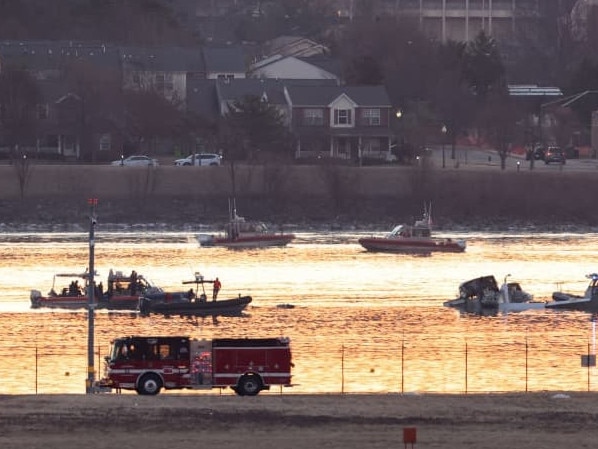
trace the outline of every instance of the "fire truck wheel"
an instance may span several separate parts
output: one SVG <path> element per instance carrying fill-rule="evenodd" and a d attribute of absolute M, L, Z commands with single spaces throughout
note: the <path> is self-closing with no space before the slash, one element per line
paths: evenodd
<path fill-rule="evenodd" d="M 162 387 L 162 383 L 160 378 L 155 374 L 146 374 L 140 379 L 138 383 L 137 390 L 138 394 L 143 395 L 157 395 L 160 391 Z"/>
<path fill-rule="evenodd" d="M 261 380 L 259 376 L 253 375 L 248 374 L 241 377 L 236 387 L 236 392 L 241 396 L 254 396 L 258 394 L 262 388 Z"/>

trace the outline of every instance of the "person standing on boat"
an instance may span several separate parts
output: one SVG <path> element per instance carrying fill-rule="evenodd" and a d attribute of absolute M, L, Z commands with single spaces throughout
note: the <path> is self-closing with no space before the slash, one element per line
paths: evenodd
<path fill-rule="evenodd" d="M 137 288 L 137 275 L 136 271 L 132 270 L 129 281 L 129 288 L 131 296 L 135 295 Z"/>
<path fill-rule="evenodd" d="M 220 282 L 218 277 L 214 280 L 213 285 L 213 301 L 216 301 L 218 293 L 221 287 L 221 282 Z"/>

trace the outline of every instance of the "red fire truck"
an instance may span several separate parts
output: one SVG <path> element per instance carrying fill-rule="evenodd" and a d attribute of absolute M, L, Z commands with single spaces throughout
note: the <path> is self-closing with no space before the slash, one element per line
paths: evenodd
<path fill-rule="evenodd" d="M 291 370 L 292 366 L 290 344 L 289 338 L 230 338 L 207 340 L 199 340 L 184 336 L 166 337 L 153 337 L 131 336 L 115 339 L 111 344 L 110 355 L 105 357 L 105 377 L 99 382 L 100 386 L 121 389 L 134 390 L 141 395 L 156 395 L 163 389 L 205 389 L 230 387 L 239 395 L 253 396 L 273 385 L 291 386 Z"/>

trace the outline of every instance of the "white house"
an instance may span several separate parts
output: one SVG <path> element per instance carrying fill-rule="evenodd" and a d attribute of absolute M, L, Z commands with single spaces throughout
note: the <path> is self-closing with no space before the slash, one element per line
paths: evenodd
<path fill-rule="evenodd" d="M 331 79 L 341 83 L 341 76 L 331 68 L 333 64 L 324 65 L 322 59 L 300 58 L 292 56 L 275 55 L 250 65 L 248 75 L 253 78 L 295 79 Z M 326 59 L 327 62 L 335 63 L 331 59 Z"/>

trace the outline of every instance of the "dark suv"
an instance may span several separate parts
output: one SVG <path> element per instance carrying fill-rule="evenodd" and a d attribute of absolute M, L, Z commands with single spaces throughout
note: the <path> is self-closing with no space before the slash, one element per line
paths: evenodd
<path fill-rule="evenodd" d="M 564 152 L 558 147 L 548 147 L 544 156 L 545 165 L 553 162 L 556 163 L 565 164 L 566 160 Z"/>
<path fill-rule="evenodd" d="M 545 151 L 546 151 L 545 147 L 539 145 L 532 148 L 529 148 L 526 154 L 526 160 L 543 160 L 545 155 Z"/>

